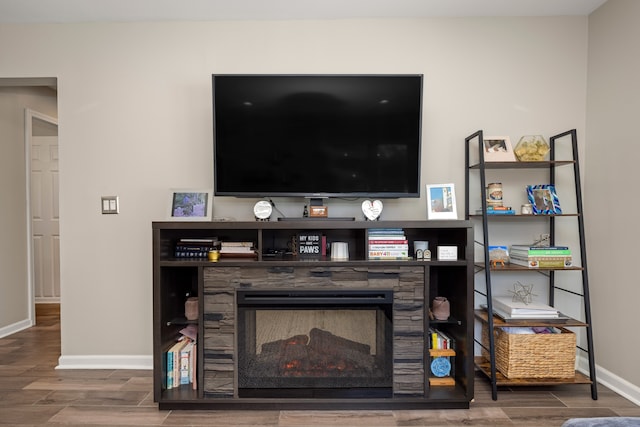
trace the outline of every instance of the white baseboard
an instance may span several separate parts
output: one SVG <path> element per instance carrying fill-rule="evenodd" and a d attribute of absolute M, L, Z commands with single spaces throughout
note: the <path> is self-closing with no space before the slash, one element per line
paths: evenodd
<path fill-rule="evenodd" d="M 59 363 L 56 369 L 110 369 L 149 370 L 153 369 L 153 356 L 118 355 L 108 355 L 98 356 L 94 355 L 76 356 L 63 356 L 59 356 Z"/>
<path fill-rule="evenodd" d="M 23 320 L 10 325 L 0 328 L 0 339 L 31 327 L 35 324 L 28 319 Z"/>
<path fill-rule="evenodd" d="M 35 300 L 35 304 L 59 304 L 60 302 L 60 297 L 36 297 Z"/>
<path fill-rule="evenodd" d="M 596 378 L 597 382 L 617 393 L 637 405 L 640 405 L 640 387 L 637 386 L 601 367 L 596 364 Z M 589 375 L 588 360 L 584 357 L 577 357 L 578 366 L 578 370 L 584 374 Z"/>

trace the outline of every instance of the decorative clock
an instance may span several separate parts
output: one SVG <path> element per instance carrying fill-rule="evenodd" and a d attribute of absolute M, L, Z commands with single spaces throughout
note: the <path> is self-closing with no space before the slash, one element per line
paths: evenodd
<path fill-rule="evenodd" d="M 262 200 L 257 202 L 254 206 L 253 210 L 256 221 L 269 221 L 273 209 L 271 203 L 265 200 Z"/>

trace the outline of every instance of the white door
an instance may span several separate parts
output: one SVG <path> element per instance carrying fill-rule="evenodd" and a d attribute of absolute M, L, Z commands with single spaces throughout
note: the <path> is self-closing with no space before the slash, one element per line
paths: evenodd
<path fill-rule="evenodd" d="M 33 277 L 35 302 L 59 302 L 60 296 L 59 247 L 59 217 L 58 194 L 59 183 L 58 164 L 58 148 L 57 125 L 33 116 L 31 146 L 31 174 L 30 179 L 32 242 L 33 258 Z"/>

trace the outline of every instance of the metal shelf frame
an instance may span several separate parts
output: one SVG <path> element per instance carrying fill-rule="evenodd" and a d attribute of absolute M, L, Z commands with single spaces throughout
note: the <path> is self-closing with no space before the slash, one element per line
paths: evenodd
<path fill-rule="evenodd" d="M 587 349 L 577 346 L 577 350 L 586 351 L 589 367 L 589 378 L 577 372 L 574 384 L 589 382 L 591 386 L 591 398 L 597 400 L 597 388 L 592 329 L 583 207 L 578 154 L 577 134 L 575 129 L 552 136 L 550 140 L 549 161 L 523 162 L 518 161 L 502 162 L 488 162 L 484 160 L 483 131 L 479 130 L 465 138 L 465 219 L 476 218 L 481 224 L 483 241 L 477 243 L 483 246 L 483 261 L 476 270 L 476 274 L 484 272 L 486 288 L 484 292 L 474 287 L 474 292 L 486 297 L 487 312 L 491 315 L 483 316 L 476 315 L 476 320 L 487 323 L 490 332 L 502 322 L 493 317 L 491 277 L 493 273 L 501 271 L 527 271 L 527 268 L 492 268 L 490 263 L 489 244 L 489 221 L 532 220 L 532 215 L 487 215 L 487 202 L 484 192 L 487 186 L 486 171 L 490 169 L 548 169 L 550 184 L 555 185 L 556 167 L 573 166 L 574 185 L 576 200 L 576 213 L 560 215 L 537 215 L 533 217 L 544 217 L 549 223 L 550 244 L 555 245 L 556 217 L 563 216 L 576 216 L 580 247 L 581 267 L 561 270 L 579 270 L 582 276 L 582 294 L 573 293 L 583 298 L 583 306 L 585 321 L 577 323 L 586 328 Z M 495 342 L 494 333 L 488 333 L 488 348 L 477 339 L 473 340 L 489 352 L 488 364 L 478 359 L 475 366 L 488 376 L 491 382 L 493 400 L 497 400 L 497 385 L 506 385 L 567 384 L 567 381 L 541 381 L 531 380 L 509 381 L 496 370 Z M 470 174 L 476 170 L 479 174 L 482 210 L 482 214 L 470 214 Z M 544 274 L 548 276 L 549 290 L 549 305 L 554 306 L 555 290 L 564 290 L 555 284 L 555 272 L 559 269 L 544 269 Z M 556 144 L 565 143 L 568 139 L 571 143 L 572 160 L 556 160 Z M 475 145 L 477 146 L 479 162 L 471 164 L 471 155 Z"/>

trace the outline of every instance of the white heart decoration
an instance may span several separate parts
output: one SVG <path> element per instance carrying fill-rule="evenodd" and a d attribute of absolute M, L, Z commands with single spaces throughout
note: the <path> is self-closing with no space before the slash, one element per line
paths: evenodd
<path fill-rule="evenodd" d="M 369 201 L 371 200 L 365 200 L 362 204 L 362 209 L 363 213 L 367 219 L 373 221 L 377 219 L 381 215 L 383 208 L 383 203 L 379 200 Z"/>

